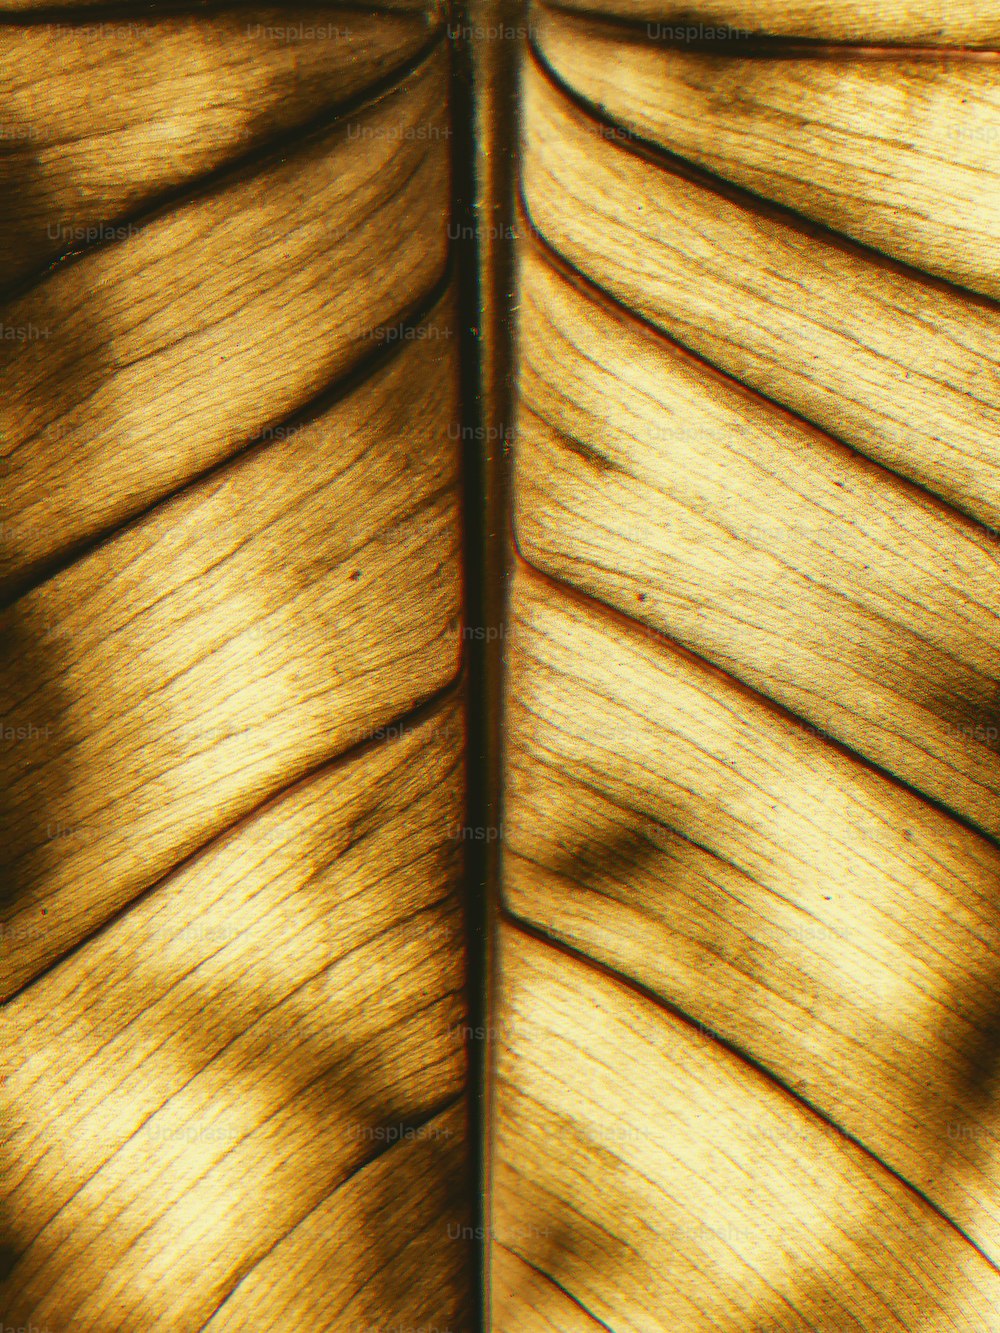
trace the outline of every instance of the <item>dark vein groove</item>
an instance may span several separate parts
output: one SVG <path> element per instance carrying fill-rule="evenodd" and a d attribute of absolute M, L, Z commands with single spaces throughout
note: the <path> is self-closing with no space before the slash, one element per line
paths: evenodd
<path fill-rule="evenodd" d="M 277 162 L 284 154 L 301 150 L 348 118 L 371 111 L 382 102 L 404 91 L 405 82 L 428 63 L 442 42 L 445 29 L 439 25 L 415 55 L 354 95 L 335 103 L 297 125 L 285 129 L 208 171 L 160 191 L 129 211 L 101 221 L 102 230 L 130 228 L 146 226 L 184 205 L 222 191 L 241 180 L 251 178 Z M 123 238 L 103 236 L 81 246 L 68 247 L 41 267 L 16 280 L 9 288 L 0 291 L 0 308 L 23 298 L 50 279 L 53 274 L 107 248 L 128 243 L 130 233 Z"/>
<path fill-rule="evenodd" d="M 603 14 L 559 0 L 534 0 L 539 8 L 586 23 L 625 44 L 723 55 L 777 60 L 807 57 L 822 59 L 879 59 L 920 58 L 982 61 L 1000 58 L 1000 51 L 990 46 L 969 46 L 938 44 L 897 44 L 887 41 L 871 44 L 840 39 L 781 36 L 752 32 L 748 38 L 718 38 L 699 41 L 651 39 L 647 29 L 655 19 Z M 660 22 L 666 25 L 688 26 L 696 20 L 665 13 Z M 738 24 L 716 19 L 706 26 L 738 28 Z"/>
<path fill-rule="evenodd" d="M 416 911 L 403 921 L 390 923 L 298 981 L 291 989 L 261 1010 L 248 1026 L 234 1033 L 200 1063 L 190 1065 L 188 1077 L 147 1113 L 134 1129 L 97 1164 L 38 1226 L 21 1250 L 21 1259 L 29 1254 L 47 1230 L 124 1150 L 134 1143 L 153 1119 L 179 1097 L 206 1072 L 276 1011 L 330 970 L 339 966 L 352 955 L 361 952 L 410 920 L 441 905 L 446 899 Z M 310 1088 L 328 1077 L 341 1063 L 336 1061 L 291 1091 L 286 1101 L 278 1104 L 264 1119 L 242 1134 L 232 1147 L 241 1146 L 277 1116 L 281 1115 Z M 209 1174 L 233 1149 L 228 1147 L 225 1153 L 186 1187 L 188 1193 Z M 164 1217 L 163 1212 L 145 1225 L 139 1235 L 144 1235 Z M 423 1008 L 432 1008 L 453 992 L 438 996 Z M 116 1221 L 122 1213 L 120 1208 L 111 1220 Z M 373 1041 L 386 1030 L 371 1034 Z M 409 1013 L 406 1022 L 415 1015 Z M 49 1153 L 47 1148 L 42 1159 Z"/>
<path fill-rule="evenodd" d="M 890 770 L 882 767 L 862 752 L 824 731 L 820 734 L 815 732 L 816 725 L 807 717 L 794 711 L 698 653 L 664 631 L 634 617 L 538 566 L 521 551 L 516 532 L 512 530 L 511 538 L 518 560 L 537 578 L 558 594 L 575 601 L 593 614 L 595 611 L 656 641 L 768 709 L 784 721 L 809 730 L 819 742 L 836 750 L 845 757 L 907 792 L 991 846 L 1000 850 L 1000 839 L 942 801 L 927 794 Z"/>
<path fill-rule="evenodd" d="M 794 1102 L 855 1146 L 923 1203 L 975 1250 L 994 1271 L 1000 1272 L 1000 1266 L 991 1259 L 942 1208 L 930 1199 L 926 1194 L 823 1110 L 796 1091 L 752 1054 L 636 979 L 581 951 L 568 942 L 519 916 L 505 905 L 500 909 L 506 925 L 557 953 L 574 960 L 621 988 L 645 1000 L 701 1034 L 709 1036 L 721 1048 L 750 1068 Z"/>
<path fill-rule="evenodd" d="M 410 345 L 409 338 L 402 336 L 394 341 L 379 341 L 352 367 L 297 406 L 286 416 L 262 428 L 260 432 L 208 467 L 186 478 L 123 521 L 104 528 L 55 555 L 35 569 L 31 575 L 9 582 L 7 596 L 0 597 L 0 611 L 8 610 L 20 600 L 94 552 L 139 525 L 179 496 L 207 481 L 256 449 L 264 449 L 279 444 L 289 430 L 296 430 L 319 419 L 388 365 Z M 447 294 L 452 279 L 453 261 L 450 254 L 442 274 L 431 288 L 416 299 L 409 308 L 391 317 L 407 331 L 424 325 Z"/>
<path fill-rule="evenodd" d="M 474 36 L 478 27 L 500 23 L 521 34 L 527 17 L 527 0 L 456 0 L 449 32 L 454 56 L 453 117 L 457 191 L 455 219 L 468 239 L 458 252 L 465 262 L 459 296 L 465 333 L 462 365 L 463 417 L 472 431 L 464 448 L 466 613 L 474 636 L 466 646 L 469 678 L 467 757 L 467 818 L 474 827 L 498 827 L 502 822 L 503 704 L 503 634 L 511 553 L 507 538 L 510 497 L 507 435 L 514 398 L 514 247 L 512 243 L 518 163 L 519 79 L 523 56 L 521 40 L 481 40 Z M 489 1255 L 490 1220 L 492 1215 L 494 1064 L 492 1017 L 496 1004 L 496 944 L 501 874 L 500 843 L 470 841 L 467 846 L 470 1025 L 476 1035 L 468 1044 L 470 1063 L 470 1138 L 473 1144 L 472 1217 L 478 1237 L 473 1287 L 472 1333 L 484 1333 L 493 1326 Z"/>
<path fill-rule="evenodd" d="M 519 223 L 529 244 L 533 244 L 541 258 L 578 294 L 610 317 L 673 355 L 688 359 L 694 365 L 747 397 L 810 431 L 824 442 L 846 450 L 869 467 L 873 467 L 915 493 L 951 518 L 959 520 L 976 531 L 994 537 L 996 532 L 980 518 L 968 512 L 927 485 L 892 468 L 886 463 L 867 454 L 847 440 L 829 432 L 812 420 L 722 368 L 623 302 L 558 250 L 532 219 L 529 205 L 522 191 L 519 196 Z"/>
<path fill-rule="evenodd" d="M 527 1267 L 561 1293 L 599 1328 L 604 1329 L 609 1333 L 614 1333 L 610 1326 L 599 1319 L 570 1291 L 547 1272 L 528 1259 L 522 1254 L 508 1245 L 500 1246 L 514 1256 Z"/>
<path fill-rule="evenodd" d="M 684 158 L 615 119 L 564 80 L 537 46 L 531 45 L 534 66 L 550 85 L 568 102 L 580 117 L 615 135 L 614 146 L 664 172 L 676 176 L 713 193 L 746 212 L 794 229 L 800 234 L 825 243 L 920 285 L 958 297 L 967 303 L 994 312 L 1000 311 L 1000 300 L 938 275 L 929 273 L 862 242 L 785 205 L 758 194 Z"/>
<path fill-rule="evenodd" d="M 223 1308 L 245 1279 L 313 1214 L 356 1177 L 395 1150 L 410 1145 L 402 1138 L 399 1142 L 383 1145 L 370 1157 L 349 1172 L 330 1189 L 260 1255 L 253 1262 L 248 1269 L 238 1276 L 212 1312 L 194 1333 L 201 1333 Z M 468 1093 L 464 1090 L 438 1104 L 426 1113 L 400 1123 L 403 1127 L 417 1131 L 429 1125 L 435 1120 L 445 1115 L 465 1100 Z M 392 1258 L 398 1257 L 399 1251 Z"/>
<path fill-rule="evenodd" d="M 375 749 L 393 739 L 397 728 L 412 730 L 444 711 L 448 703 L 459 696 L 463 687 L 464 667 L 456 677 L 409 709 L 378 726 L 377 730 L 383 733 L 361 741 L 322 760 L 288 782 L 277 787 L 231 822 L 215 832 L 200 846 L 180 859 L 163 874 L 75 943 L 47 964 L 0 1003 L 0 1009 L 6 1008 L 48 974 L 55 971 L 92 941 L 110 929 L 134 907 L 152 894 L 170 879 L 205 855 L 212 849 L 238 832 L 273 806 L 322 775 L 358 761 Z"/>

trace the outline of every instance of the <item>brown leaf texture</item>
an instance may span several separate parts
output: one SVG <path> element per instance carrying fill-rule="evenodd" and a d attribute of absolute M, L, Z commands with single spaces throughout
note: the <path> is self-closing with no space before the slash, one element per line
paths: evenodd
<path fill-rule="evenodd" d="M 110 1330 L 468 1328 L 474 1319 L 463 822 L 465 807 L 459 329 L 447 234 L 450 197 L 449 57 L 439 16 L 398 5 L 397 12 L 250 10 L 69 19 L 4 26 L 6 104 L 11 126 L 4 163 L 3 423 L 2 924 L 4 1099 L 2 1166 L 3 1326 Z"/>
<path fill-rule="evenodd" d="M 791 1331 L 999 1329 L 1000 860 L 997 791 L 997 544 L 993 454 L 997 403 L 993 155 L 995 56 L 943 48 L 994 42 L 985 10 L 920 6 L 705 5 L 681 15 L 660 4 L 536 7 L 522 85 L 522 160 L 513 518 L 517 553 L 507 624 L 502 918 L 495 1006 L 491 1303 L 494 1329 Z M 724 19 L 763 36 L 821 39 L 824 45 L 671 33 L 661 25 Z"/>
<path fill-rule="evenodd" d="M 998 434 L 1000 23 L 985 3 L 590 0 L 302 6 L 11 1 L 0 14 L 0 974 L 4 1063 L 0 1150 L 0 1331 L 452 1333 L 1000 1333 L 1000 683 Z"/>

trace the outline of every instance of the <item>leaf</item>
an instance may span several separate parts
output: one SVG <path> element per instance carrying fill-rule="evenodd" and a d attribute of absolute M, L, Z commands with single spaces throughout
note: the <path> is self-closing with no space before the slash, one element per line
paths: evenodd
<path fill-rule="evenodd" d="M 3 23 L 0 242 L 0 747 L 4 1041 L 0 1310 L 4 1327 L 449 1333 L 993 1329 L 1000 1300 L 997 1117 L 1000 692 L 997 669 L 997 17 L 989 7 L 711 0 L 683 14 L 654 0 L 444 9 L 399 0 L 362 9 L 125 11 L 17 0 Z"/>
<path fill-rule="evenodd" d="M 503 921 L 498 952 L 492 1327 L 514 1329 L 712 1330 L 993 1328 L 998 1291 L 997 1130 L 997 842 L 996 510 L 991 496 L 996 324 L 989 159 L 967 135 L 992 128 L 992 56 L 799 47 L 641 33 L 638 19 L 661 8 L 636 6 L 623 24 L 536 9 L 535 47 L 524 73 L 517 450 L 512 496 L 518 549 L 508 620 Z M 725 17 L 783 35 L 857 40 L 854 7 L 755 6 Z M 885 5 L 863 19 L 865 40 L 920 40 L 909 16 Z M 966 5 L 948 36 L 980 18 Z"/>
<path fill-rule="evenodd" d="M 125 27 L 73 20 L 5 28 L 11 115 L 31 115 L 32 136 L 6 158 L 8 279 L 21 282 L 2 307 L 3 461 L 3 771 L 5 1127 L 3 1145 L 4 1323 L 56 1328 L 349 1327 L 468 1323 L 470 1308 L 463 825 L 464 800 L 458 413 L 460 348 L 445 234 L 449 197 L 448 69 L 441 24 L 340 9 L 137 17 Z"/>
<path fill-rule="evenodd" d="M 984 0 L 964 0 L 958 5 L 942 0 L 924 0 L 918 5 L 905 0 L 877 0 L 873 5 L 859 0 L 829 0 L 821 4 L 813 0 L 704 0 L 695 8 L 679 8 L 662 0 L 571 0 L 563 6 L 570 11 L 589 12 L 624 20 L 646 39 L 683 44 L 745 40 L 755 36 L 842 43 L 945 46 L 996 47 L 999 22 L 995 10 Z"/>

